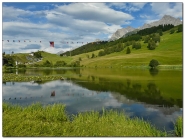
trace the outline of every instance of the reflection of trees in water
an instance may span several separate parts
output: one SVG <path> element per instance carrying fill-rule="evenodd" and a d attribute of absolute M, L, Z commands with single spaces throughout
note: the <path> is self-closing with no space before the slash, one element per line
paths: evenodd
<path fill-rule="evenodd" d="M 150 70 L 149 71 L 152 76 L 154 76 L 158 74 L 159 70 L 155 68 L 150 68 Z"/>
<path fill-rule="evenodd" d="M 139 83 L 131 83 L 131 80 L 127 79 L 125 85 L 124 82 L 112 81 L 107 80 L 109 79 L 103 78 L 99 78 L 99 83 L 91 82 L 78 82 L 77 84 L 91 90 L 98 91 L 102 91 L 107 92 L 105 91 L 118 92 L 124 95 L 129 99 L 136 100 L 150 104 L 164 105 L 165 106 L 171 107 L 175 104 L 180 107 L 182 107 L 182 99 L 174 100 L 165 98 L 161 95 L 161 91 L 160 90 L 155 83 L 150 82 L 147 84 L 147 88 L 143 88 L 142 90 L 142 85 Z M 92 79 L 92 76 L 87 77 L 89 78 Z"/>
<path fill-rule="evenodd" d="M 18 74 L 25 74 L 26 73 L 26 69 L 25 68 L 23 69 L 18 69 Z"/>
<path fill-rule="evenodd" d="M 142 88 L 140 84 L 137 83 L 132 85 L 134 91 L 137 92 L 141 92 L 141 88 Z"/>
<path fill-rule="evenodd" d="M 6 85 L 6 82 L 3 82 L 4 85 Z"/>
<path fill-rule="evenodd" d="M 161 94 L 159 89 L 157 88 L 156 84 L 152 83 L 148 83 L 147 88 L 148 86 L 148 89 L 144 91 L 146 92 L 150 94 L 150 95 L 155 97 L 156 96 Z"/>
<path fill-rule="evenodd" d="M 127 87 L 129 88 L 131 83 L 130 79 L 127 79 Z"/>
<path fill-rule="evenodd" d="M 95 77 L 93 76 L 91 76 L 92 81 L 96 80 L 95 79 Z"/>
<path fill-rule="evenodd" d="M 45 75 L 49 75 L 53 73 L 51 72 L 54 70 L 46 69 L 44 70 L 43 71 L 44 76 Z"/>
<path fill-rule="evenodd" d="M 76 74 L 80 74 L 80 68 L 75 68 L 77 69 L 72 69 L 71 71 Z"/>
<path fill-rule="evenodd" d="M 6 70 L 2 72 L 6 73 L 16 73 L 16 70 L 14 69 L 6 69 Z"/>
<path fill-rule="evenodd" d="M 55 70 L 56 74 L 65 74 L 67 70 L 63 69 L 59 69 L 61 70 Z"/>

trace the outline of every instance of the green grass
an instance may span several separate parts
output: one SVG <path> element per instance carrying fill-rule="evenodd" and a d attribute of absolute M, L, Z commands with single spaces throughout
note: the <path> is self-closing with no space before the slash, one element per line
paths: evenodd
<path fill-rule="evenodd" d="M 149 63 L 151 59 L 155 59 L 158 60 L 161 65 L 182 65 L 182 51 L 183 47 L 182 42 L 182 33 L 178 33 L 170 34 L 167 32 L 162 36 L 161 37 L 161 41 L 155 50 L 148 50 L 147 48 L 147 44 L 142 42 L 142 48 L 137 50 L 133 49 L 131 49 L 131 53 L 130 54 L 126 54 L 126 49 L 120 52 L 114 53 L 104 56 L 94 58 L 90 59 L 85 59 L 81 61 L 81 64 L 90 67 L 96 67 L 94 66 L 101 67 L 106 67 L 111 66 L 114 68 L 122 67 L 131 66 L 148 66 Z M 83 55 L 79 55 L 74 57 L 78 58 L 76 57 L 80 57 Z M 129 46 L 130 48 L 132 47 L 130 46 Z"/>
<path fill-rule="evenodd" d="M 159 131 L 153 126 L 149 123 L 140 119 L 136 118 L 132 119 L 128 118 L 124 113 L 119 113 L 115 111 L 109 110 L 111 111 L 103 111 L 103 114 L 94 111 L 90 112 L 80 113 L 77 116 L 73 115 L 70 121 L 70 116 L 66 114 L 65 110 L 65 106 L 61 104 L 48 105 L 43 107 L 38 103 L 30 105 L 31 106 L 22 107 L 18 105 L 14 105 L 7 103 L 3 103 L 3 137 L 34 137 L 45 136 L 49 137 L 50 136 L 54 137 L 65 136 L 77 136 L 75 137 L 86 136 L 90 137 L 93 136 L 106 136 L 115 137 L 117 136 L 122 137 L 124 136 L 131 137 L 129 136 L 138 137 L 140 136 L 143 137 L 167 136 L 166 132 Z"/>
<path fill-rule="evenodd" d="M 45 81 L 50 80 L 48 81 L 55 80 L 59 80 L 59 79 L 63 80 L 64 78 L 60 75 L 52 75 L 48 76 L 44 75 L 40 76 L 29 76 L 31 75 L 27 76 L 23 75 L 18 75 L 11 73 L 4 73 L 3 76 L 3 80 L 4 82 L 11 81 L 23 82 L 28 81 Z"/>
<path fill-rule="evenodd" d="M 178 136 L 182 137 L 183 135 L 183 121 L 182 117 L 179 117 L 176 122 L 175 125 L 175 135 Z"/>

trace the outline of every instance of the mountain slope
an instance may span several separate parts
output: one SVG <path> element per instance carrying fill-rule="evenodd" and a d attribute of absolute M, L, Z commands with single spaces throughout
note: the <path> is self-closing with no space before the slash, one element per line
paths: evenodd
<path fill-rule="evenodd" d="M 90 59 L 83 57 L 86 55 L 82 54 L 74 56 L 72 57 L 77 60 L 78 60 L 79 57 L 82 57 L 81 65 L 83 65 L 87 67 L 94 67 L 103 68 L 107 67 L 118 68 L 130 66 L 140 66 L 147 67 L 150 61 L 150 60 L 154 59 L 158 60 L 161 65 L 182 65 L 182 54 L 183 46 L 182 42 L 183 42 L 182 32 L 178 33 L 170 34 L 170 30 L 163 33 L 163 36 L 161 36 L 161 41 L 155 50 L 148 50 L 147 45 L 149 44 L 142 42 L 144 41 L 140 41 L 142 48 L 137 50 L 131 48 L 131 45 L 129 46 L 131 50 L 131 54 L 126 54 L 126 49 L 120 52 L 116 52 L 108 55 L 92 58 L 88 58 Z M 177 29 L 177 28 L 178 27 L 174 28 Z M 95 52 L 90 52 L 93 53 Z"/>
<path fill-rule="evenodd" d="M 134 30 L 136 29 L 134 28 L 133 28 L 129 26 L 128 27 L 120 29 L 119 29 L 113 34 L 109 40 L 109 41 L 113 41 L 118 39 L 125 35 L 125 34 Z"/>
<path fill-rule="evenodd" d="M 182 24 L 182 21 L 179 19 L 173 17 L 169 15 L 164 15 L 160 20 L 153 22 L 149 23 L 145 23 L 143 26 L 138 28 L 139 29 L 135 29 L 131 27 L 130 26 L 125 28 L 119 29 L 113 34 L 109 40 L 109 41 L 116 40 L 122 37 L 130 32 L 134 31 L 136 30 L 136 31 L 144 29 L 154 27 L 152 26 L 157 26 L 167 24 L 171 24 L 175 26 Z"/>

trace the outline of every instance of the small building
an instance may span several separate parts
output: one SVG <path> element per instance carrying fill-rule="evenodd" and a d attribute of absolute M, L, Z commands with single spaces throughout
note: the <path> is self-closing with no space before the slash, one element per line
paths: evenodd
<path fill-rule="evenodd" d="M 28 55 L 34 56 L 34 52 L 32 52 Z"/>

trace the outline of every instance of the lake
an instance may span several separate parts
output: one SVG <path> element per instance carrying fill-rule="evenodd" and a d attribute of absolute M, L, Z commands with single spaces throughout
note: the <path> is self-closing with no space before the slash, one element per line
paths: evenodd
<path fill-rule="evenodd" d="M 15 104 L 28 105 L 38 101 L 44 105 L 56 103 L 62 103 L 66 105 L 66 110 L 68 114 L 76 114 L 79 112 L 91 111 L 92 110 L 101 112 L 103 108 L 108 110 L 112 109 L 125 112 L 130 118 L 137 117 L 142 118 L 150 122 L 158 128 L 162 130 L 170 131 L 174 129 L 174 123 L 178 116 L 183 114 L 183 70 L 169 70 L 129 69 L 98 69 L 79 68 L 75 69 L 49 69 L 41 70 L 35 69 L 11 71 L 17 74 L 32 75 L 62 75 L 66 80 L 45 81 L 41 82 L 34 81 L 28 82 L 2 82 L 2 98 L 4 102 L 9 102 Z"/>

